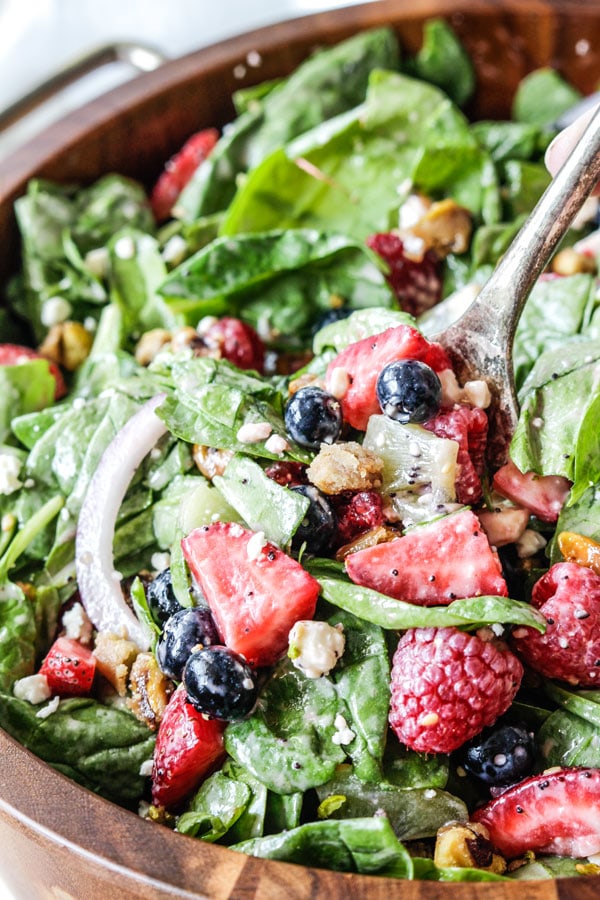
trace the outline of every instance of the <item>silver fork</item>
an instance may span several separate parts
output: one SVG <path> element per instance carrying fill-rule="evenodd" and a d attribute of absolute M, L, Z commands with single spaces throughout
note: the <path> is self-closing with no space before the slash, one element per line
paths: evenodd
<path fill-rule="evenodd" d="M 518 420 L 518 408 L 514 384 L 513 359 L 513 341 L 517 325 L 528 294 L 572 220 L 600 179 L 600 105 L 573 152 L 546 190 L 478 296 L 459 319 L 443 331 L 427 337 L 441 344 L 449 355 L 459 382 L 483 379 L 488 383 L 492 397 L 490 409 L 490 440 L 488 444 L 488 459 L 495 468 L 506 461 L 510 442 Z"/>

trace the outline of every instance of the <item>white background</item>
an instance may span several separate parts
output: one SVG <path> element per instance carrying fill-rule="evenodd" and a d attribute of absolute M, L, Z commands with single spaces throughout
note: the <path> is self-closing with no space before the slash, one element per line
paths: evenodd
<path fill-rule="evenodd" d="M 152 45 L 170 57 L 175 57 L 239 33 L 284 19 L 355 3 L 359 0 L 0 0 L 0 110 L 4 109 L 66 64 L 102 45 L 116 41 L 138 41 Z M 130 67 L 114 63 L 89 76 L 77 88 L 70 88 L 40 111 L 32 114 L 0 135 L 0 157 L 17 149 L 20 144 L 62 114 L 121 82 L 132 75 Z M 12 895 L 4 885 L 0 874 L 0 900 L 11 900 Z"/>

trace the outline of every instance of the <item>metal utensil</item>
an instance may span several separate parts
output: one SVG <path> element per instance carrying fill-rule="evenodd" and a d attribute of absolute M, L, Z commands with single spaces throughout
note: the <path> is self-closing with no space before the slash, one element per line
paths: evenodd
<path fill-rule="evenodd" d="M 506 461 L 509 445 L 518 420 L 518 407 L 515 393 L 512 350 L 515 331 L 528 294 L 572 220 L 600 179 L 600 106 L 573 152 L 546 190 L 478 296 L 460 318 L 443 331 L 428 338 L 442 344 L 449 355 L 459 382 L 483 379 L 488 383 L 491 392 L 489 458 L 491 465 L 498 466 Z"/>

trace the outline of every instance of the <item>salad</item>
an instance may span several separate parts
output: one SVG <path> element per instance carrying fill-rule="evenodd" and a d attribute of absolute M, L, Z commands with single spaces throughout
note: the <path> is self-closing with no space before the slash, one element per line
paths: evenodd
<path fill-rule="evenodd" d="M 469 121 L 463 111 L 476 85 L 470 60 L 445 22 L 430 20 L 418 55 L 404 56 L 391 29 L 370 30 L 314 55 L 287 78 L 237 92 L 237 119 L 221 134 L 211 128 L 197 133 L 170 162 L 152 190 L 114 173 L 85 188 L 34 180 L 15 206 L 23 244 L 23 270 L 7 287 L 0 318 L 0 726 L 45 761 L 91 790 L 165 827 L 251 855 L 352 872 L 446 881 L 529 879 L 600 873 L 600 442 L 600 318 L 593 200 L 527 301 L 515 343 L 515 373 L 522 411 L 507 463 L 496 471 L 487 464 L 489 391 L 484 381 L 459 385 L 444 349 L 429 339 L 467 307 L 549 181 L 542 159 L 558 116 L 580 95 L 550 69 L 532 73 L 519 86 L 512 122 Z"/>

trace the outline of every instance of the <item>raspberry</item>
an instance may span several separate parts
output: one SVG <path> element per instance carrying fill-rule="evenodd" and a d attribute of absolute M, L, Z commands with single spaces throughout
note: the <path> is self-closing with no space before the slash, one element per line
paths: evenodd
<path fill-rule="evenodd" d="M 532 603 L 547 618 L 548 626 L 544 635 L 532 628 L 519 627 L 513 631 L 516 650 L 521 658 L 535 671 L 550 678 L 554 678 L 585 687 L 597 687 L 600 682 L 600 576 L 590 569 L 571 562 L 556 563 L 535 585 L 532 592 Z"/>
<path fill-rule="evenodd" d="M 387 277 L 388 283 L 395 294 L 402 309 L 416 317 L 439 302 L 442 292 L 442 283 L 439 260 L 432 251 L 426 251 L 421 260 L 417 261 L 406 256 L 401 238 L 393 232 L 373 234 L 367 238 L 367 245 L 379 255 L 388 264 L 390 271 Z"/>
<path fill-rule="evenodd" d="M 263 343 L 254 328 L 236 318 L 226 316 L 219 319 L 211 325 L 202 334 L 203 341 L 209 348 L 218 350 L 221 357 L 232 363 L 241 369 L 252 369 L 262 373 L 264 369 L 264 361 L 265 351 Z"/>
<path fill-rule="evenodd" d="M 382 509 L 383 505 L 381 495 L 374 491 L 359 491 L 355 493 L 347 493 L 330 496 L 330 501 L 334 507 L 338 519 L 337 542 L 342 545 L 350 542 L 363 532 L 383 524 L 384 518 Z"/>
<path fill-rule="evenodd" d="M 458 470 L 456 485 L 457 500 L 461 503 L 472 505 L 478 503 L 483 495 L 481 480 L 485 465 L 485 455 L 488 427 L 488 417 L 483 409 L 462 405 L 457 405 L 450 409 L 444 409 L 436 416 L 424 424 L 425 428 L 440 437 L 455 440 L 459 445 L 457 458 Z"/>
<path fill-rule="evenodd" d="M 475 634 L 464 633 L 453 627 L 442 628 L 420 628 L 408 630 L 401 638 L 394 656 L 391 677 L 391 695 L 390 724 L 400 741 L 410 748 L 420 752 L 451 752 L 492 724 L 508 709 L 520 685 L 523 669 L 519 661 L 501 641 L 485 640 Z"/>

